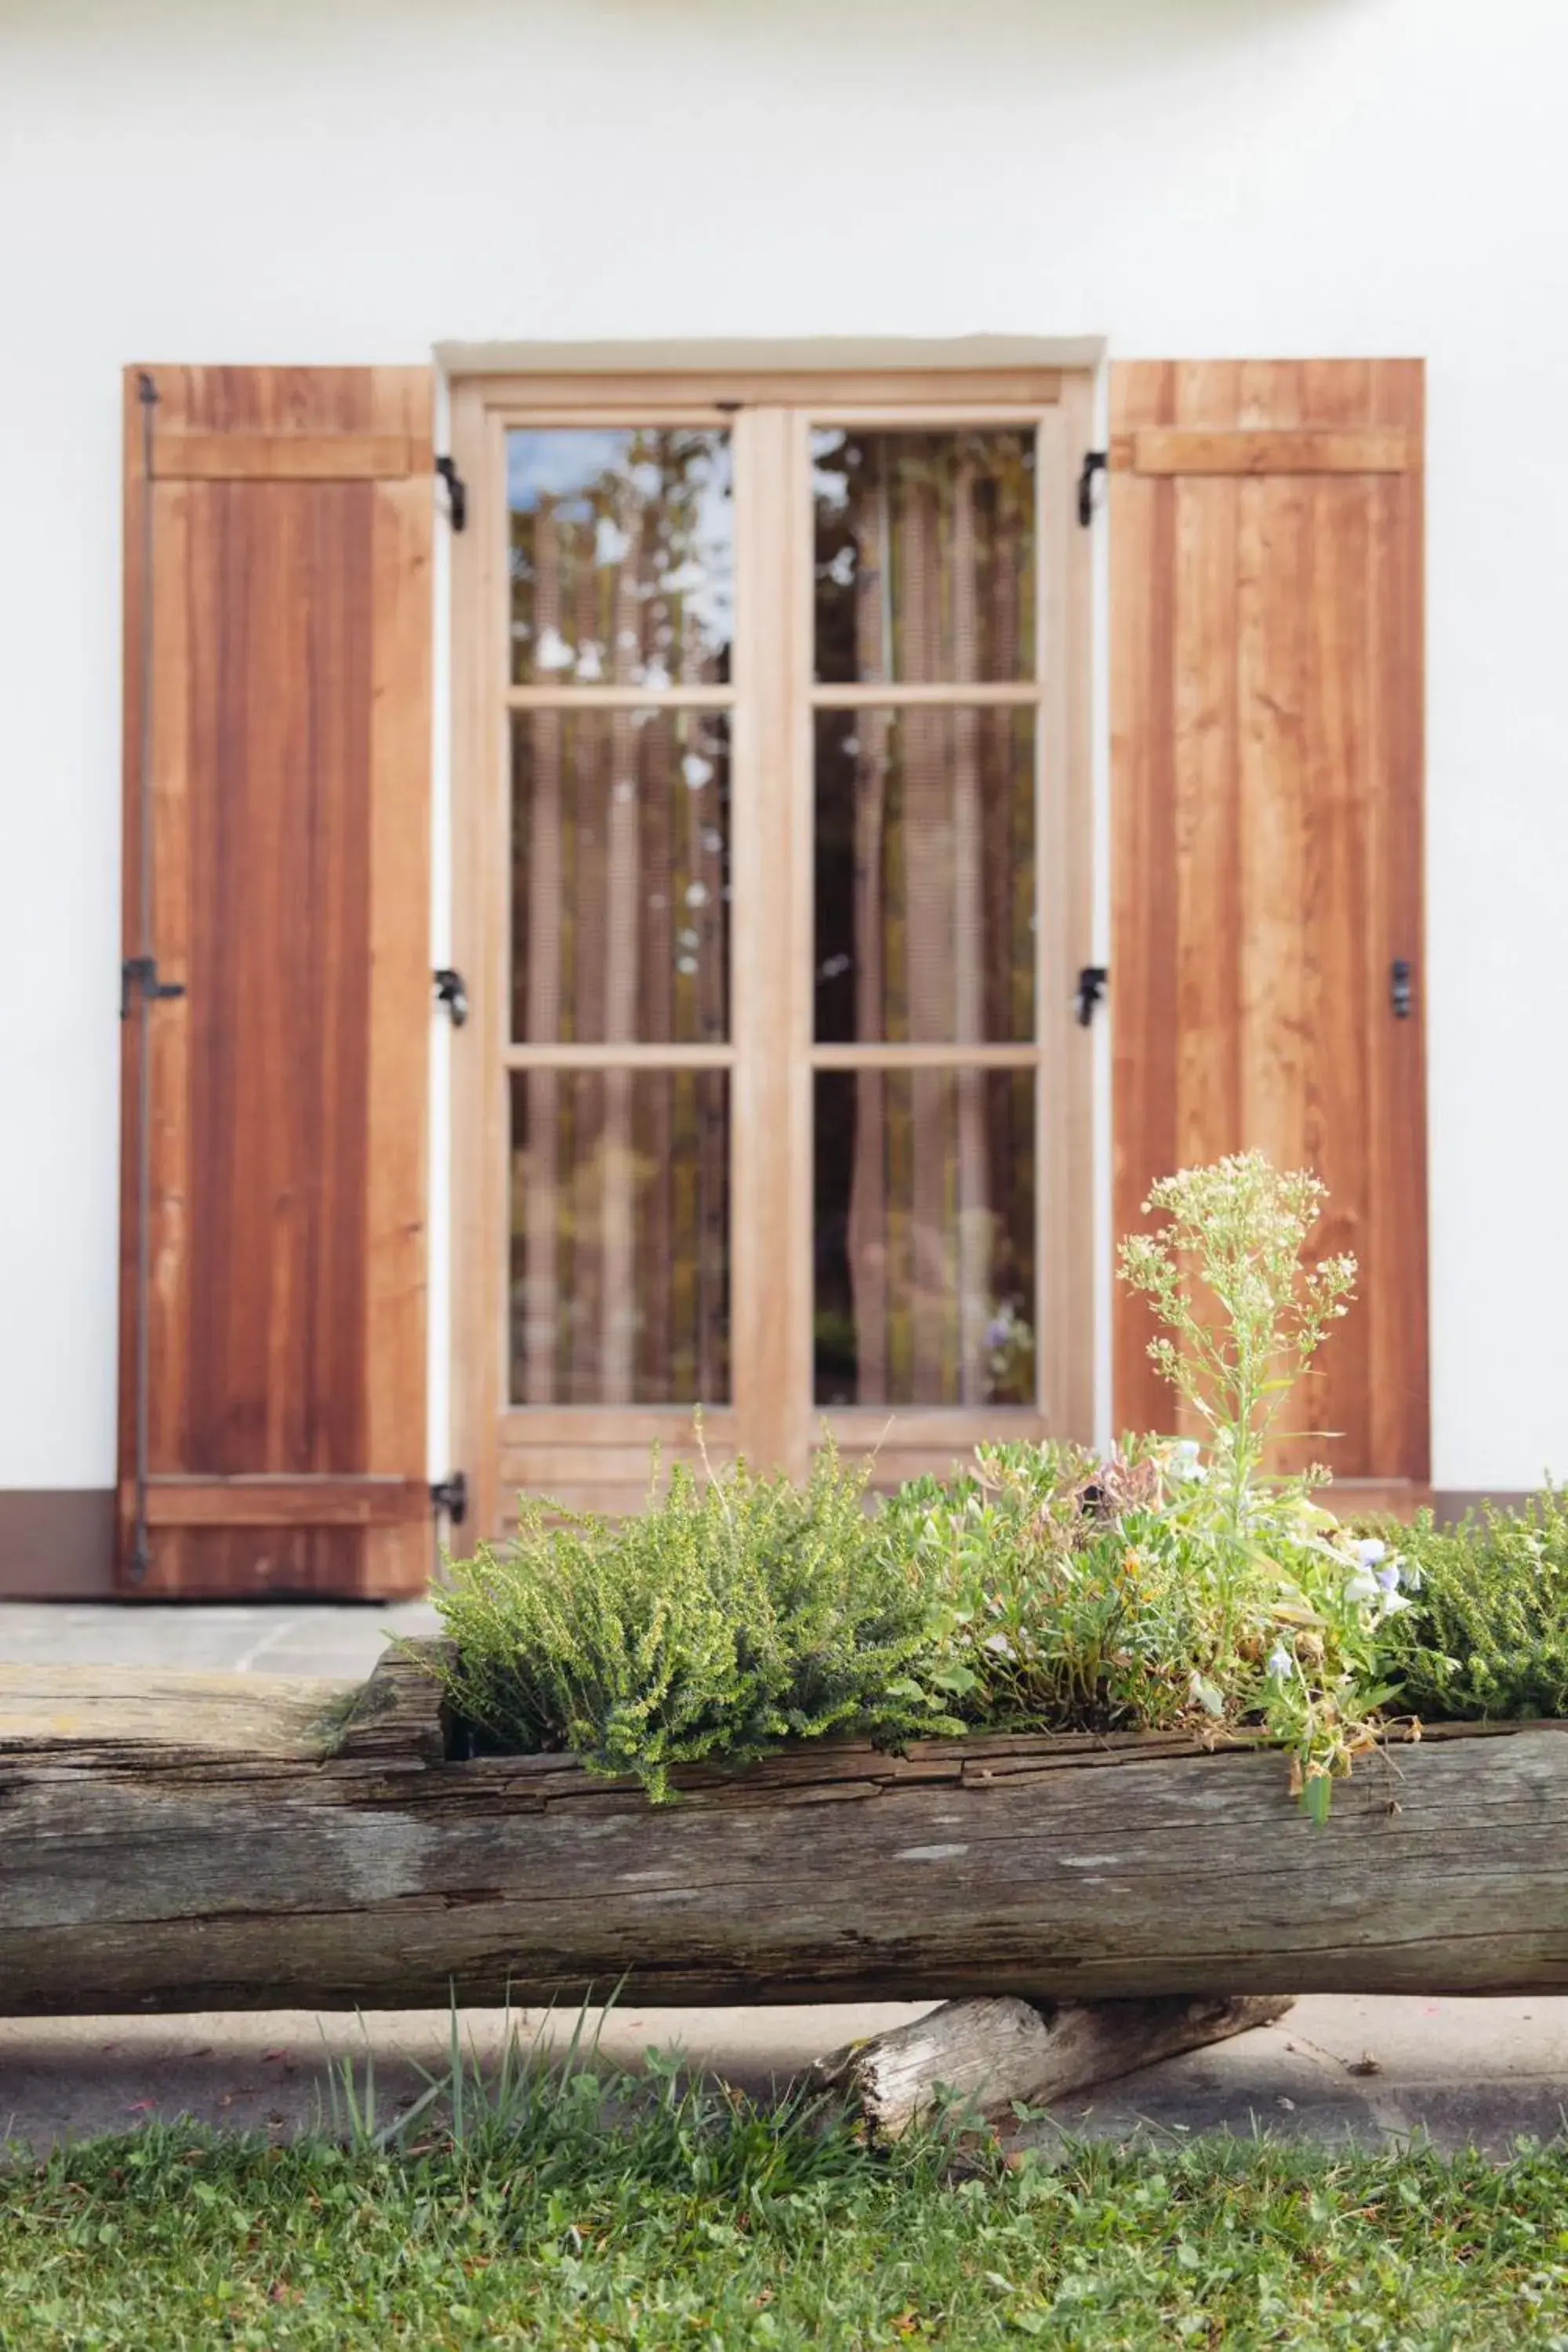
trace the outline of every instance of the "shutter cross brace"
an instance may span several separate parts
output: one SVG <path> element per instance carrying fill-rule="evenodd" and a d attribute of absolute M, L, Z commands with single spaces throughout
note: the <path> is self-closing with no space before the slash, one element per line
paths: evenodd
<path fill-rule="evenodd" d="M 435 471 L 446 484 L 448 494 L 448 511 L 451 527 L 455 532 L 462 532 L 466 527 L 467 514 L 467 487 L 457 467 L 454 458 L 448 455 L 435 458 Z"/>

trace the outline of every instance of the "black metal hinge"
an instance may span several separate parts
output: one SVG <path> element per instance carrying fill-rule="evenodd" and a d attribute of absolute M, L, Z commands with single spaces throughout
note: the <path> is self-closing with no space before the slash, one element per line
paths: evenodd
<path fill-rule="evenodd" d="M 186 992 L 184 983 L 166 982 L 159 981 L 156 959 L 150 955 L 129 958 L 122 961 L 121 976 L 121 1019 L 126 1019 L 129 1014 L 132 992 L 139 989 L 147 1001 L 183 998 Z"/>
<path fill-rule="evenodd" d="M 1101 450 L 1091 450 L 1085 453 L 1078 482 L 1078 513 L 1080 525 L 1087 528 L 1092 523 L 1095 509 L 1094 486 L 1096 475 L 1107 471 L 1109 461 L 1108 452 Z"/>
<path fill-rule="evenodd" d="M 1095 1007 L 1103 1000 L 1110 974 L 1107 967 L 1086 966 L 1079 969 L 1075 994 L 1076 1013 L 1079 1024 L 1086 1028 L 1090 1025 Z"/>
<path fill-rule="evenodd" d="M 435 470 L 446 484 L 448 493 L 450 523 L 454 531 L 460 532 L 465 529 L 467 517 L 467 493 L 466 485 L 457 468 L 455 461 L 449 455 L 435 458 Z"/>
<path fill-rule="evenodd" d="M 1413 1009 L 1413 967 L 1410 959 L 1397 958 L 1392 961 L 1390 975 L 1391 1007 L 1395 1018 L 1409 1019 Z"/>
<path fill-rule="evenodd" d="M 437 999 L 448 1009 L 454 1028 L 461 1027 L 467 1021 L 468 1011 L 466 985 L 462 974 L 454 968 L 443 967 L 434 971 L 433 979 Z"/>
<path fill-rule="evenodd" d="M 454 1527 L 462 1525 L 467 1518 L 468 1505 L 468 1487 L 466 1474 L 458 1470 L 446 1480 L 432 1483 L 429 1489 L 431 1505 L 434 1511 L 446 1514 Z"/>

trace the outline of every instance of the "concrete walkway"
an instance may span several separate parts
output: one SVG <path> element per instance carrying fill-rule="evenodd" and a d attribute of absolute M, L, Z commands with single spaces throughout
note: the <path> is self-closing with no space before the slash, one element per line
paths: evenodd
<path fill-rule="evenodd" d="M 1521 2135 L 1550 2138 L 1564 2129 L 1568 2098 L 1568 2000 L 1416 2000 L 1390 1998 L 1306 1998 L 1279 2024 L 1150 2069 L 1062 2105 L 1052 2117 L 1056 2130 L 1116 2138 L 1261 2129 L 1321 2143 L 1383 2140 L 1425 2133 L 1441 2146 L 1475 2145 L 1500 2156 Z M 0 2137 L 43 2147 L 63 2137 L 131 2129 L 153 2115 L 282 2136 L 332 2121 L 331 2077 L 349 2063 L 361 2099 L 372 2073 L 378 2122 L 391 2119 L 447 2066 L 451 2019 L 447 2012 L 408 2011 L 363 2017 L 284 2012 L 0 2022 Z M 921 2013 L 915 2007 L 675 2011 L 633 2009 L 589 2017 L 605 2063 L 635 2066 L 647 2048 L 679 2049 L 702 2070 L 763 2095 L 842 2042 Z M 489 2064 L 501 2048 L 505 2021 L 496 2011 L 470 2011 L 458 2018 L 464 2046 Z M 561 2038 L 563 2023 L 522 2011 L 511 2022 L 524 2037 Z"/>
<path fill-rule="evenodd" d="M 437 1613 L 427 1601 L 390 1604 L 184 1604 L 68 1602 L 0 1602 L 0 1663 L 157 1665 L 202 1672 L 242 1672 L 345 1679 L 369 1674 L 392 1632 L 416 1638 L 439 1630 Z"/>
<path fill-rule="evenodd" d="M 1150 2069 L 1062 2107 L 1059 2127 L 1109 2137 L 1260 2127 L 1316 2140 L 1386 2138 L 1424 2131 L 1442 2145 L 1475 2144 L 1499 2154 L 1522 2134 L 1546 2138 L 1568 2128 L 1568 1998 L 1499 2000 L 1306 1998 L 1279 2024 Z M 0 2135 L 43 2147 L 62 2137 L 130 2128 L 153 2114 L 286 2135 L 331 2117 L 328 2074 L 349 2060 L 363 2088 L 369 2054 L 382 2117 L 410 2103 L 446 2063 L 451 2025 L 446 2011 L 353 2017 L 279 2012 L 39 2022 L 0 2019 Z M 368 1672 L 390 1631 L 422 1633 L 437 1622 L 426 1602 L 389 1607 L 0 1604 L 0 1662 L 155 1664 L 204 1669 L 350 1677 Z M 606 2062 L 634 2064 L 647 2048 L 680 2046 L 696 2066 L 761 2093 L 844 2042 L 920 2013 L 918 2006 L 878 2008 L 805 2007 L 689 2011 L 626 2009 L 592 2021 Z M 497 2055 L 506 2022 L 497 2011 L 468 2011 L 460 2019 L 463 2038 L 483 2062 Z M 512 2022 L 527 2035 L 563 2028 L 525 2012 Z"/>

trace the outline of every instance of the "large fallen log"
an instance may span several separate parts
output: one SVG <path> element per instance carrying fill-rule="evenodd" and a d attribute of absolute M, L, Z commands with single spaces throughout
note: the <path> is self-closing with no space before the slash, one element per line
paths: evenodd
<path fill-rule="evenodd" d="M 228 1678 L 0 1668 L 0 2011 L 14 2014 L 262 2007 L 405 2006 L 624 1998 L 648 2004 L 950 1998 L 971 1993 L 1067 2000 L 1312 1990 L 1541 1991 L 1568 1987 L 1568 1725 L 1469 1727 L 1361 1759 L 1321 1830 L 1292 1801 L 1279 1753 L 1241 1748 L 1202 1753 L 1175 1739 L 995 1738 L 922 1744 L 898 1757 L 852 1744 L 813 1743 L 739 1772 L 698 1769 L 680 1775 L 681 1802 L 654 1810 L 637 1786 L 595 1780 L 564 1757 L 453 1760 L 435 1683 L 406 1661 L 389 1660 L 364 1688 Z"/>

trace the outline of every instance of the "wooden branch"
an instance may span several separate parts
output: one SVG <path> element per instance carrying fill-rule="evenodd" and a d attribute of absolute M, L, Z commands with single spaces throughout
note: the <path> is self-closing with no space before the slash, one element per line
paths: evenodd
<path fill-rule="evenodd" d="M 964 2114 L 990 2123 L 1006 2118 L 1016 2102 L 1043 2106 L 1163 2059 L 1275 2021 L 1294 2005 L 1289 1995 L 1251 1995 L 1036 2004 L 1014 1998 L 969 1998 L 945 2002 L 925 2017 L 831 2054 L 812 2070 L 821 2086 L 847 2093 L 874 2142 L 891 2142 L 951 2098 Z"/>
<path fill-rule="evenodd" d="M 568 1756 L 454 1760 L 435 1680 L 398 1655 L 363 1686 L 77 1668 L 0 1667 L 0 2013 L 245 2008 L 605 2000 L 616 1986 L 639 2005 L 997 1996 L 1074 2002 L 1309 1991 L 1542 1992 L 1568 1990 L 1568 1724 L 1460 1727 L 1360 1759 L 1321 1830 L 1302 1817 L 1279 1752 L 1247 1745 L 1205 1753 L 1174 1738 L 970 1738 L 885 1755 L 858 1743 L 809 1743 L 738 1772 L 705 1767 L 678 1773 L 679 1804 L 652 1809 L 638 1785 L 590 1777 Z"/>

